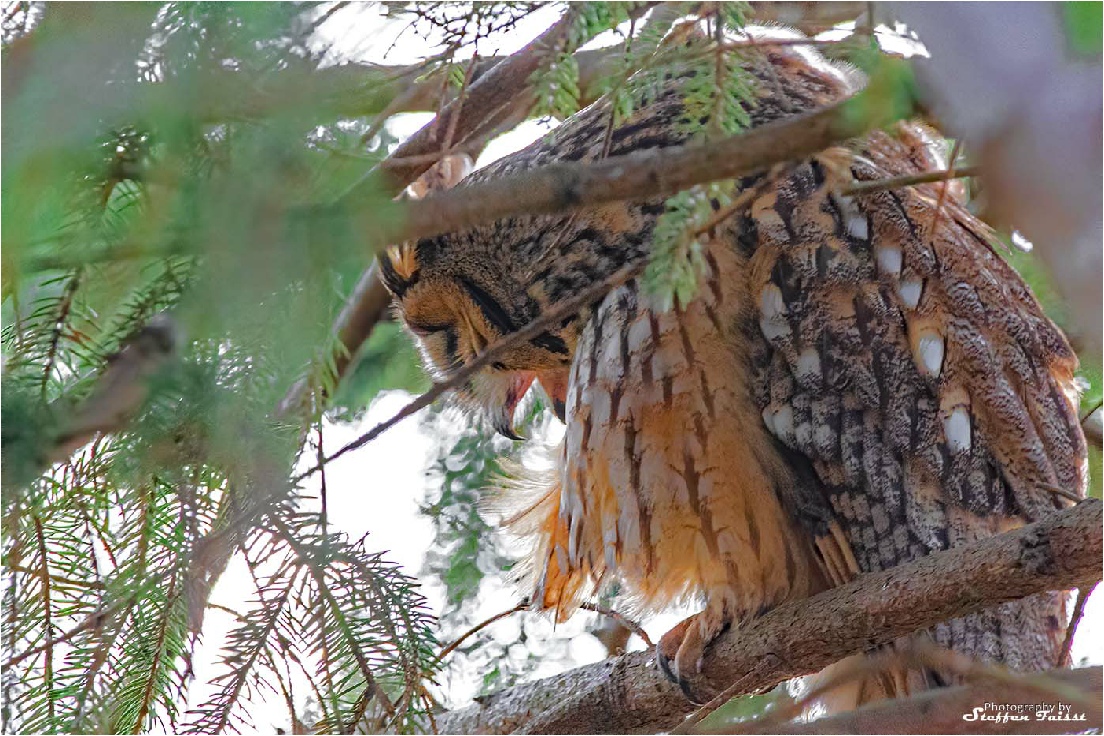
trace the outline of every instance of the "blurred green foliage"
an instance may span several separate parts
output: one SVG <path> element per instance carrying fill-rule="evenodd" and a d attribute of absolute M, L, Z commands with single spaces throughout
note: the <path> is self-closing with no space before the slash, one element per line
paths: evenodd
<path fill-rule="evenodd" d="M 331 203 L 385 155 L 395 140 L 385 130 L 364 141 L 372 120 L 337 118 L 328 107 L 295 104 L 319 70 L 308 40 L 319 6 L 309 3 L 50 4 L 5 8 L 2 189 L 4 588 L 6 662 L 3 691 L 4 729 L 31 732 L 131 732 L 150 728 L 211 733 L 241 727 L 249 712 L 242 695 L 288 684 L 287 662 L 297 661 L 318 695 L 319 728 L 344 732 L 361 720 L 369 729 L 421 730 L 427 701 L 420 681 L 432 673 L 435 641 L 423 597 L 402 571 L 342 536 L 319 530 L 319 516 L 286 480 L 312 416 L 284 420 L 274 410 L 291 385 L 331 346 L 331 323 L 368 262 L 359 228 L 396 213 L 390 197 L 363 189 L 355 211 Z M 51 467 L 47 451 L 90 405 L 129 339 L 159 314 L 168 319 L 178 344 L 164 368 L 123 388 L 143 391 L 140 412 L 63 463 Z M 234 554 L 250 559 L 257 590 L 246 596 L 215 674 L 212 699 L 184 711 L 209 585 Z M 420 387 L 413 350 L 391 324 L 365 349 L 360 382 L 349 382 L 346 411 L 384 386 Z M 244 510 L 254 494 L 269 499 L 265 509 Z M 264 93 L 275 86 L 288 93 L 283 104 Z"/>
<path fill-rule="evenodd" d="M 1067 36 L 1073 50 L 1077 53 L 1090 56 L 1099 56 L 1104 48 L 1104 4 L 1092 1 L 1061 2 Z"/>

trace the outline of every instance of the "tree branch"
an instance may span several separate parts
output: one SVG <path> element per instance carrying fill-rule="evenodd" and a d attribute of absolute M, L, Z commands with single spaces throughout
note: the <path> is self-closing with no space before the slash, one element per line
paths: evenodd
<path fill-rule="evenodd" d="M 1040 702 L 1038 682 L 1043 678 L 1077 689 L 1094 698 L 1098 697 L 1102 687 L 1102 667 L 1096 666 L 1072 670 L 1058 670 L 1023 676 L 1024 686 L 1019 687 L 1013 682 L 984 682 L 929 691 L 912 698 L 884 701 L 848 712 L 807 722 L 771 723 L 769 729 L 756 727 L 755 723 L 735 724 L 733 728 L 705 732 L 710 733 L 859 734 L 892 733 L 925 734 L 1061 734 L 1101 728 L 1100 719 L 1081 721 L 1035 720 L 1033 710 L 1026 713 L 1030 720 L 1003 722 L 974 720 L 968 721 L 962 718 L 988 703 L 1023 704 Z M 989 716 L 999 716 L 999 711 L 991 709 L 983 713 Z"/>
<path fill-rule="evenodd" d="M 1088 586 L 1101 579 L 1103 505 L 1092 498 L 1037 523 L 880 572 L 867 574 L 847 584 L 808 599 L 783 605 L 726 633 L 707 653 L 701 677 L 717 690 L 754 672 L 745 682 L 744 693 L 760 692 L 791 678 L 813 673 L 852 654 L 869 650 L 937 623 L 1040 592 Z M 442 733 L 631 733 L 669 730 L 695 707 L 655 667 L 652 652 L 639 652 L 611 659 L 497 693 L 470 707 L 447 713 L 438 720 Z"/>
<path fill-rule="evenodd" d="M 884 109 L 865 97 L 865 93 L 827 108 L 763 126 L 742 134 L 710 142 L 640 151 L 591 163 L 559 163 L 436 194 L 407 204 L 405 220 L 397 223 L 364 222 L 368 242 L 374 249 L 393 243 L 457 231 L 513 216 L 572 212 L 613 202 L 667 196 L 699 184 L 743 177 L 763 171 L 777 163 L 804 158 L 893 122 L 890 118 L 858 114 L 858 110 Z"/>

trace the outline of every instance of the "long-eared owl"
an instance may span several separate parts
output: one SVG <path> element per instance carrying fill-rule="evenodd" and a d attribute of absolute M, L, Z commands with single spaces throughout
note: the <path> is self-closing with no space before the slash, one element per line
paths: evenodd
<path fill-rule="evenodd" d="M 656 610 L 684 597 L 699 597 L 704 610 L 669 633 L 660 644 L 660 662 L 684 681 L 699 664 L 703 649 L 727 626 L 853 578 L 1030 522 L 1069 503 L 1061 492 L 1084 494 L 1087 452 L 1076 414 L 1075 355 L 1019 276 L 995 251 L 991 231 L 965 208 L 959 188 L 940 183 L 844 194 L 848 184 L 945 169 L 938 140 L 922 124 L 906 123 L 735 184 L 757 193 L 750 205 L 721 224 L 703 247 L 699 282 L 692 298 L 666 309 L 636 278 L 497 359 L 457 390 L 462 401 L 511 436 L 513 410 L 533 382 L 540 382 L 567 428 L 555 471 L 536 496 L 520 499 L 513 523 L 533 536 L 531 600 L 564 618 L 599 582 L 617 578 L 642 610 Z M 589 207 L 570 215 L 520 216 L 394 248 L 382 264 L 384 277 L 431 370 L 440 378 L 559 303 L 647 256 L 664 199 Z M 564 122 L 544 139 L 470 176 L 459 186 L 556 162 L 580 162 L 685 143 L 688 126 L 678 74 L 607 136 L 610 108 L 602 100 Z M 965 653 L 1027 670 L 1054 666 L 1065 627 L 1065 594 L 1054 591 L 938 625 L 921 635 Z M 861 75 L 830 63 L 805 46 L 758 45 L 741 53 L 756 94 L 745 110 L 754 127 L 821 108 L 858 91 Z M 882 688 L 897 693 L 939 682 L 938 673 L 915 673 Z M 778 29 L 747 31 L 760 40 L 791 35 Z"/>

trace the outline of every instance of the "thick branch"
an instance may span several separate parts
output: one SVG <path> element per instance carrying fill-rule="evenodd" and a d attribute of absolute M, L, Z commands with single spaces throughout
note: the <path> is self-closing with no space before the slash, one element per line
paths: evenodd
<path fill-rule="evenodd" d="M 855 113 L 862 109 L 878 108 L 860 97 L 707 144 L 695 143 L 677 147 L 640 151 L 591 163 L 558 163 L 437 194 L 407 204 L 405 221 L 393 224 L 373 221 L 373 229 L 364 228 L 369 244 L 373 247 L 461 230 L 513 216 L 570 212 L 614 202 L 671 195 L 698 184 L 743 177 L 764 171 L 776 163 L 801 159 L 891 122 L 889 118 L 875 119 Z"/>
<path fill-rule="evenodd" d="M 869 650 L 935 624 L 1036 593 L 1091 585 L 1101 579 L 1102 537 L 1102 502 L 1092 499 L 1030 526 L 926 557 L 886 571 L 864 575 L 853 582 L 803 601 L 786 604 L 725 634 L 710 650 L 703 665 L 703 677 L 719 690 L 745 676 L 747 693 L 766 690 L 785 680 L 815 672 L 851 654 Z M 636 733 L 671 729 L 693 708 L 678 688 L 667 681 L 654 665 L 652 652 L 640 652 L 582 667 L 560 675 L 506 690 L 483 700 L 480 704 L 448 713 L 437 720 L 441 731 L 451 733 Z"/>
<path fill-rule="evenodd" d="M 1019 704 L 1040 703 L 1040 683 L 1051 682 L 1076 689 L 1097 700 L 1102 687 L 1102 667 L 1096 666 L 1072 670 L 1056 670 L 1024 676 L 1021 687 L 1009 682 L 984 682 L 930 691 L 908 699 L 885 701 L 849 712 L 807 722 L 763 724 L 759 729 L 754 723 L 740 724 L 729 730 L 743 734 L 777 733 L 794 734 L 866 734 L 889 733 L 926 734 L 1061 734 L 1101 728 L 1099 713 L 1069 713 L 1070 716 L 1085 715 L 1086 721 L 1057 720 L 1067 713 L 1049 712 L 1055 720 L 1036 719 L 1034 710 L 1013 714 L 1029 719 L 1025 721 L 1000 721 L 964 720 L 963 715 L 974 715 L 974 708 L 981 708 L 985 716 L 999 717 L 1001 712 L 993 708 L 985 709 L 985 704 Z M 1052 705 L 1062 702 L 1060 697 L 1047 698 L 1045 703 Z"/>

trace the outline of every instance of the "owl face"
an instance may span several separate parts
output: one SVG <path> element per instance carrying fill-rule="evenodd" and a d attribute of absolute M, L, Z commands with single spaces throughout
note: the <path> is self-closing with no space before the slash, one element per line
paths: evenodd
<path fill-rule="evenodd" d="M 523 285 L 514 284 L 485 268 L 469 269 L 464 262 L 436 256 L 433 241 L 393 248 L 381 260 L 382 279 L 395 298 L 398 314 L 418 345 L 426 367 L 436 381 L 444 381 L 500 339 L 528 325 L 540 308 L 525 301 Z M 512 439 L 522 439 L 513 431 L 515 409 L 535 382 L 542 387 L 559 419 L 564 419 L 567 380 L 574 340 L 565 330 L 549 330 L 508 350 L 454 391 L 461 405 L 484 415 L 497 431 Z"/>

